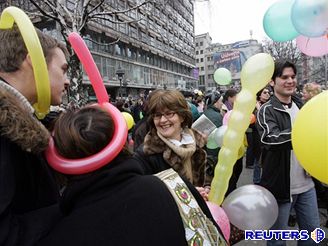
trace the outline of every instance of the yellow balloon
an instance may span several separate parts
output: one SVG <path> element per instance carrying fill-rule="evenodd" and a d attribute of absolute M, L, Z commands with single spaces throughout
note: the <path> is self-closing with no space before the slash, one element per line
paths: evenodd
<path fill-rule="evenodd" d="M 245 153 L 246 148 L 245 147 L 243 144 L 242 147 L 241 145 L 238 151 L 238 158 L 236 159 L 239 159 L 243 157 Z"/>
<path fill-rule="evenodd" d="M 228 128 L 224 135 L 223 142 L 223 146 L 230 146 L 228 147 L 232 150 L 238 150 L 241 145 L 240 143 L 242 142 L 243 138 L 243 132 L 244 134 L 243 130 L 241 135 L 240 132 L 235 129 L 229 128 L 229 124 L 228 127 Z"/>
<path fill-rule="evenodd" d="M 214 177 L 211 184 L 211 190 L 209 196 L 210 201 L 219 205 L 223 202 L 224 196 L 228 187 L 234 164 L 236 163 L 237 159 L 242 157 L 244 153 L 243 142 L 244 135 L 250 123 L 250 117 L 255 107 L 256 101 L 256 93 L 266 85 L 271 79 L 274 69 L 274 63 L 272 58 L 269 54 L 260 53 L 249 58 L 244 65 L 242 69 L 241 76 L 242 91 L 237 95 L 233 110 L 228 123 L 228 128 L 223 137 L 223 145 L 219 153 L 218 160 L 214 173 Z"/>
<path fill-rule="evenodd" d="M 128 130 L 129 130 L 133 127 L 135 123 L 133 118 L 132 115 L 126 112 L 122 112 L 122 114 L 126 122 Z"/>
<path fill-rule="evenodd" d="M 258 53 L 247 60 L 243 66 L 241 73 L 241 81 L 242 87 L 249 90 L 255 94 L 260 90 L 267 85 L 271 79 L 274 69 L 274 63 L 273 59 L 269 54 L 263 53 Z"/>
<path fill-rule="evenodd" d="M 314 177 L 324 183 L 328 184 L 328 91 L 325 91 L 316 96 L 309 101 L 305 105 L 298 114 L 292 129 L 292 144 L 296 156 L 303 168 Z"/>
<path fill-rule="evenodd" d="M 245 114 L 245 112 L 251 112 L 254 110 L 256 102 L 256 97 L 253 96 L 256 95 L 257 92 L 251 92 L 253 91 L 246 89 L 248 88 L 242 88 L 242 91 L 237 94 L 236 100 L 234 104 L 234 109 L 232 109 L 236 111 L 237 109 L 241 112 Z M 249 118 L 251 116 L 246 115 L 245 116 Z"/>
<path fill-rule="evenodd" d="M 4 9 L 1 15 L 0 24 L 0 29 L 9 29 L 13 27 L 15 21 L 20 31 L 32 61 L 35 80 L 36 81 L 37 103 L 33 105 L 36 111 L 36 116 L 40 119 L 44 118 L 49 111 L 50 105 L 50 84 L 49 80 L 47 67 L 43 52 L 38 36 L 32 23 L 28 17 L 23 11 L 16 7 L 9 7 Z"/>
<path fill-rule="evenodd" d="M 233 168 L 233 164 L 236 162 L 237 158 L 237 151 L 234 151 L 229 148 L 223 146 L 220 150 L 218 157 L 219 160 L 215 168 L 214 173 L 214 177 L 211 184 L 211 190 L 209 194 L 209 200 L 217 204 L 221 204 L 224 198 L 224 196 L 228 188 L 230 178 L 232 174 Z"/>

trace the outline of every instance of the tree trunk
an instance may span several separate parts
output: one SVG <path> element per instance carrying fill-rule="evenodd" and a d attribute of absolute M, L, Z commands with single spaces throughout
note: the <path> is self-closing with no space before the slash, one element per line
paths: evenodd
<path fill-rule="evenodd" d="M 83 70 L 82 70 L 80 62 L 77 56 L 75 54 L 70 57 L 69 65 L 70 69 L 69 77 L 70 75 L 69 103 L 71 107 L 79 107 L 83 106 L 88 103 L 88 98 L 87 89 L 82 85 L 83 77 Z"/>

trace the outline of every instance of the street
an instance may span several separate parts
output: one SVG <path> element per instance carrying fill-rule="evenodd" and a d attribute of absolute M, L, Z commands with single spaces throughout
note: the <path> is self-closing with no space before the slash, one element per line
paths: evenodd
<path fill-rule="evenodd" d="M 249 169 L 245 168 L 245 157 L 244 160 L 244 165 L 243 170 L 238 182 L 237 186 L 239 187 L 248 184 L 252 184 L 252 181 L 253 169 Z M 326 235 L 326 240 L 328 240 L 328 228 L 324 226 L 327 220 L 327 209 L 320 208 L 319 210 L 320 216 L 320 220 L 321 224 L 320 228 L 324 230 Z M 234 245 L 241 246 L 261 245 L 266 245 L 265 241 L 246 241 L 244 240 Z M 289 246 L 294 246 L 298 245 L 296 241 L 290 241 L 286 243 Z M 323 245 L 327 246 L 328 245 L 328 241 L 323 242 L 323 240 L 319 245 Z M 295 227 L 291 227 L 290 229 L 297 229 L 297 223 Z"/>

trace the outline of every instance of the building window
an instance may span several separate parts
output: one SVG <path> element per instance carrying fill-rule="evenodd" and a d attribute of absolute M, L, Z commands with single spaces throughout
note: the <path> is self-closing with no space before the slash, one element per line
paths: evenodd
<path fill-rule="evenodd" d="M 198 53 L 200 52 L 196 51 L 196 55 L 200 54 Z"/>
<path fill-rule="evenodd" d="M 203 54 L 203 50 L 200 50 L 200 54 Z"/>
<path fill-rule="evenodd" d="M 200 67 L 200 70 L 203 71 L 204 71 L 204 67 Z"/>
<path fill-rule="evenodd" d="M 115 55 L 121 55 L 121 50 L 119 45 L 117 44 L 115 44 Z"/>
<path fill-rule="evenodd" d="M 198 47 L 198 43 L 196 43 L 196 47 Z"/>
<path fill-rule="evenodd" d="M 200 62 L 203 62 L 205 60 L 202 58 L 201 57 Z"/>
<path fill-rule="evenodd" d="M 212 79 L 213 74 L 212 76 L 212 74 L 208 74 L 208 79 Z"/>
<path fill-rule="evenodd" d="M 200 46 L 203 46 L 203 42 L 200 42 Z"/>
<path fill-rule="evenodd" d="M 196 59 L 196 63 L 199 63 L 199 59 Z"/>

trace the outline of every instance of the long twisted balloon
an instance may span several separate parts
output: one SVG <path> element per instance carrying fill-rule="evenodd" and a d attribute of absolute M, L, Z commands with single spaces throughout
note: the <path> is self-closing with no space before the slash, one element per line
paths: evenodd
<path fill-rule="evenodd" d="M 228 128 L 224 136 L 223 145 L 219 153 L 218 160 L 211 185 L 211 191 L 209 195 L 209 200 L 219 205 L 223 202 L 225 194 L 227 190 L 230 178 L 232 174 L 233 167 L 237 159 L 238 151 L 243 142 L 245 132 L 249 125 L 251 115 L 255 107 L 256 101 L 256 93 L 264 87 L 271 79 L 274 69 L 274 62 L 270 54 L 260 53 L 249 58 L 242 68 L 241 77 L 242 90 L 237 96 L 234 107 L 228 122 Z"/>
<path fill-rule="evenodd" d="M 49 111 L 50 105 L 50 85 L 47 66 L 41 45 L 37 34 L 35 28 L 32 23 L 28 16 L 20 9 L 16 7 L 11 6 L 4 9 L 1 15 L 0 24 L 0 29 L 8 29 L 12 28 L 14 23 L 16 23 L 19 29 L 24 41 L 32 62 L 35 79 L 36 83 L 37 101 L 33 106 L 36 111 L 36 115 L 39 119 L 43 119 Z"/>

